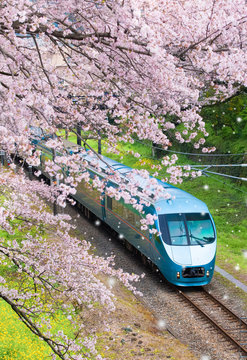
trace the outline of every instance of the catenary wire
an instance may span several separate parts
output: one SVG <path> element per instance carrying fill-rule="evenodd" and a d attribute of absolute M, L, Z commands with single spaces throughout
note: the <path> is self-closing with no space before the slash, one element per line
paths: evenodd
<path fill-rule="evenodd" d="M 226 182 L 222 180 L 218 179 L 211 175 L 206 174 L 202 174 L 205 176 L 211 178 L 211 179 L 221 183 L 235 190 L 242 192 L 242 193 L 247 195 L 247 191 L 245 191 L 239 188 L 229 184 Z"/>
<path fill-rule="evenodd" d="M 208 171 L 209 170 L 200 170 L 204 173 L 208 173 L 216 175 L 230 178 L 237 179 L 243 181 L 247 181 L 247 178 L 242 177 L 238 177 L 230 175 L 220 173 Z M 193 168 L 192 166 L 191 168 Z"/>
<path fill-rule="evenodd" d="M 226 156 L 242 156 L 247 155 L 247 153 L 238 153 L 234 154 L 234 153 L 223 154 L 219 154 L 203 153 L 195 153 L 183 152 L 172 150 L 166 150 L 161 148 L 157 146 L 151 145 L 152 146 L 143 143 L 143 142 L 137 139 L 134 139 L 134 141 L 136 141 L 140 143 L 145 146 L 149 147 L 150 148 L 155 148 L 165 152 L 169 152 L 177 154 L 187 155 L 198 156 L 210 156 L 214 157 L 219 156 L 225 157 Z"/>
<path fill-rule="evenodd" d="M 247 195 L 247 192 L 239 188 L 229 184 L 226 182 L 216 178 L 213 176 L 208 174 L 209 172 L 207 171 L 203 171 L 202 175 L 203 175 L 223 184 L 237 191 L 239 191 Z M 216 166 L 214 167 L 221 166 L 246 166 L 247 164 L 224 164 L 220 165 L 209 165 L 212 166 Z M 201 165 L 186 165 L 189 166 L 193 167 L 206 166 L 210 166 L 208 165 L 203 165 L 199 164 Z M 227 177 L 231 177 L 224 174 L 210 172 L 216 175 L 224 176 L 225 175 Z M 164 176 L 166 174 L 159 173 L 160 176 Z M 149 158 L 154 159 L 153 157 L 149 157 L 145 156 L 145 158 Z M 151 147 L 145 144 L 143 144 L 143 145 L 144 145 Z M 104 145 L 102 146 L 106 148 L 106 146 Z M 242 178 L 239 178 L 235 177 L 235 178 L 240 179 Z M 179 165 L 177 165 L 183 167 L 184 165 L 183 166 Z M 237 155 L 236 153 L 235 155 Z M 241 155 L 243 155 L 242 153 Z"/>
<path fill-rule="evenodd" d="M 247 167 L 247 164 L 206 164 L 208 165 L 204 164 L 188 165 L 190 164 L 186 165 L 178 165 L 176 166 L 185 167 L 189 166 L 192 167 Z"/>
<path fill-rule="evenodd" d="M 247 167 L 247 164 L 219 164 L 221 165 L 213 164 L 209 165 L 199 164 L 195 165 L 176 165 L 182 167 L 189 166 L 193 169 L 193 167 L 235 167 L 233 166 Z M 205 169 L 200 169 L 201 170 L 203 175 L 210 177 L 214 179 L 212 176 L 208 175 L 209 173 L 212 174 L 219 176 L 221 176 L 231 178 L 243 181 L 247 181 L 247 178 L 239 177 L 237 177 L 230 175 L 214 172 L 209 171 Z M 247 193 L 242 190 L 232 186 L 228 185 L 229 186 L 244 193 Z M 146 146 L 150 148 L 152 148 L 153 147 L 148 145 L 141 143 L 143 142 L 137 141 L 139 142 Z M 146 158 L 155 159 L 152 157 L 144 156 Z M 162 176 L 166 174 L 159 173 L 160 176 Z M 233 154 L 236 155 L 244 155 L 242 154 Z M 209 154 L 202 154 L 205 155 L 211 155 Z M 220 154 L 223 155 L 229 155 L 227 154 Z M 223 183 L 227 185 L 225 182 L 221 182 Z M 160 149 L 161 148 L 156 147 L 156 148 Z M 166 151 L 167 150 L 161 149 L 162 150 Z M 188 153 L 183 153 L 186 154 L 190 154 Z M 215 154 L 210 154 L 213 155 L 217 155 Z M 194 169 L 194 170 L 198 170 L 199 169 Z M 105 147 L 104 144 L 103 147 Z M 219 181 L 218 178 L 217 181 Z"/>

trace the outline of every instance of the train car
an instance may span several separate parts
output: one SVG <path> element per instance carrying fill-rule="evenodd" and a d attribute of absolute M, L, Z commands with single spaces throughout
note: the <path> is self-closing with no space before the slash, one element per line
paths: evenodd
<path fill-rule="evenodd" d="M 146 200 L 149 204 L 143 208 L 144 214 L 139 213 L 131 204 L 124 203 L 123 199 L 117 200 L 96 189 L 89 188 L 86 183 L 82 182 L 78 185 L 76 194 L 72 196 L 79 205 L 85 209 L 87 213 L 91 212 L 117 232 L 120 239 L 126 239 L 129 244 L 135 248 L 155 265 L 169 282 L 179 286 L 200 286 L 208 284 L 212 278 L 215 264 L 216 248 L 216 228 L 212 217 L 205 203 L 188 193 L 157 179 L 158 183 L 171 195 L 170 199 L 159 198 L 154 200 L 152 194 Z M 88 162 L 87 169 L 90 174 L 91 181 L 96 177 L 106 180 L 106 186 L 119 187 L 118 183 L 107 179 L 109 167 L 118 172 L 119 176 L 127 183 L 127 176 L 133 169 L 106 157 L 102 155 L 102 162 L 94 155 L 85 154 L 81 157 Z M 141 219 L 148 214 L 157 215 L 154 225 L 144 232 L 141 228 Z M 44 159 L 51 157 L 50 150 L 44 144 L 40 144 L 41 156 L 41 170 L 44 171 Z M 139 174 L 135 176 L 141 190 L 148 186 L 148 179 L 144 179 Z M 156 234 L 150 233 L 151 228 L 158 229 Z M 75 151 L 75 145 L 71 143 L 71 151 Z M 97 168 L 93 165 L 97 161 Z"/>

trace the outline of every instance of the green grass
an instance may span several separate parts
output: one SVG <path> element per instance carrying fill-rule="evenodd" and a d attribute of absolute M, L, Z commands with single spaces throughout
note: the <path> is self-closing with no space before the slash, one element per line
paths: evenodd
<path fill-rule="evenodd" d="M 38 338 L 38 337 L 31 333 L 29 329 L 22 323 L 17 315 L 5 301 L 0 300 L 0 360 L 32 360 L 36 359 L 43 360 L 48 359 L 51 351 L 48 345 Z"/>
<path fill-rule="evenodd" d="M 45 360 L 50 359 L 49 355 L 53 352 L 47 344 L 29 330 L 19 318 L 18 316 L 6 302 L 0 299 L 0 360 L 32 360 L 36 359 L 41 360 Z M 69 320 L 62 313 L 57 311 L 52 317 L 50 322 L 52 327 L 52 333 L 54 334 L 61 330 L 68 336 L 72 338 L 74 334 L 72 326 Z M 45 331 L 47 327 L 43 326 L 41 330 Z"/>

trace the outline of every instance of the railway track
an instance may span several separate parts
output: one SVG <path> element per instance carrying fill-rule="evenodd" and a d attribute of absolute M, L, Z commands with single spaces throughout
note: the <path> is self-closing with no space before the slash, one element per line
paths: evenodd
<path fill-rule="evenodd" d="M 201 314 L 202 318 L 206 320 L 207 324 L 210 323 L 213 328 L 217 331 L 214 337 L 212 333 L 212 338 L 217 341 L 224 341 L 231 345 L 231 349 L 239 353 L 239 360 L 247 360 L 247 317 L 244 318 L 240 317 L 225 305 L 217 298 L 212 294 L 207 291 L 204 287 L 182 290 L 174 285 L 173 285 L 166 280 L 161 273 L 159 273 L 162 280 L 169 287 L 178 294 L 181 299 L 192 306 L 195 310 Z M 125 242 L 124 245 L 130 251 L 139 254 L 144 265 L 152 269 L 154 272 L 159 270 L 150 261 L 137 250 L 132 247 L 129 243 Z"/>
<path fill-rule="evenodd" d="M 218 299 L 211 294 L 207 292 L 204 288 L 200 288 L 200 290 L 182 291 L 178 288 L 174 287 L 177 293 L 183 300 L 185 300 L 205 318 L 223 337 L 223 341 L 227 341 L 231 343 L 232 347 L 233 345 L 239 353 L 239 359 L 247 359 L 247 318 L 242 318 L 237 315 L 227 307 Z"/>

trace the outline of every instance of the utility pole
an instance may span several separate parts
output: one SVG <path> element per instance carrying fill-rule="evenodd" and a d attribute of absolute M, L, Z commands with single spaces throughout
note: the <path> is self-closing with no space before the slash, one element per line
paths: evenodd
<path fill-rule="evenodd" d="M 77 125 L 77 145 L 81 146 L 81 127 L 79 122 Z"/>
<path fill-rule="evenodd" d="M 101 134 L 99 129 L 98 132 L 98 154 L 101 154 L 102 149 L 101 148 Z"/>
<path fill-rule="evenodd" d="M 0 162 L 3 167 L 4 165 L 5 158 L 5 154 L 4 150 L 0 150 Z"/>
<path fill-rule="evenodd" d="M 28 165 L 28 174 L 29 180 L 32 180 L 32 165 Z"/>

